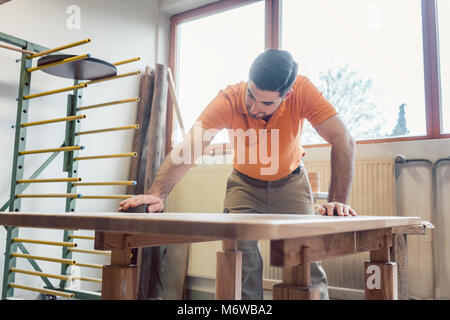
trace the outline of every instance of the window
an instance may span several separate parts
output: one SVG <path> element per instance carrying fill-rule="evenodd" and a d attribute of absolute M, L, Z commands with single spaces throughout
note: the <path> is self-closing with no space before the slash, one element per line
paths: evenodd
<path fill-rule="evenodd" d="M 440 71 L 441 81 L 442 115 L 442 133 L 450 133 L 450 90 L 447 88 L 450 88 L 450 1 L 446 0 L 439 0 L 437 5 L 438 5 L 439 36 L 440 56 Z"/>
<path fill-rule="evenodd" d="M 282 0 L 282 11 L 281 46 L 292 53 L 299 65 L 299 73 L 307 76 L 335 107 L 354 138 L 362 140 L 410 136 L 422 136 L 426 134 L 423 49 L 421 0 L 339 0 Z M 302 144 L 325 143 L 308 123 L 303 130 Z"/>
<path fill-rule="evenodd" d="M 352 134 L 359 143 L 433 139 L 450 137 L 450 90 L 446 90 L 450 85 L 450 0 L 425 1 L 421 0 L 312 0 L 221 0 L 173 17 L 171 53 L 178 61 L 171 61 L 171 66 L 176 66 L 179 99 L 186 128 L 190 127 L 203 109 L 219 91 L 228 85 L 247 80 L 248 70 L 253 59 L 264 50 L 264 37 L 268 47 L 280 48 L 290 51 L 299 64 L 299 73 L 308 77 L 337 109 Z M 324 142 L 306 120 L 303 130 L 302 145 L 312 145 Z M 229 142 L 223 131 L 213 142 L 218 143 Z M 181 132 L 175 132 L 175 143 L 181 140 Z M 438 24 L 434 23 L 437 9 Z M 440 84 L 439 82 L 438 65 L 440 66 Z M 169 138 L 167 150 L 171 149 Z M 439 106 L 439 93 L 442 101 Z"/>
<path fill-rule="evenodd" d="M 179 24 L 178 35 L 179 39 L 178 46 L 177 76 L 178 96 L 182 117 L 186 130 L 190 129 L 201 112 L 216 95 L 220 90 L 225 88 L 229 85 L 248 80 L 248 74 L 250 66 L 256 56 L 264 51 L 265 31 L 264 21 L 265 17 L 265 1 L 258 1 L 227 11 Z M 211 143 L 226 143 L 229 139 L 224 129 Z M 181 140 L 181 135 L 178 129 L 174 138 L 175 144 Z"/>

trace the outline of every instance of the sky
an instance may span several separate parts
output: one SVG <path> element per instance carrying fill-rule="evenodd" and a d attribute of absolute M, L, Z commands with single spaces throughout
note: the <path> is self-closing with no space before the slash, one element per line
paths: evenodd
<path fill-rule="evenodd" d="M 425 95 L 424 91 L 421 7 L 421 0 L 317 0 L 313 1 L 299 0 L 284 0 L 282 12 L 282 31 L 281 48 L 290 51 L 299 65 L 299 73 L 308 76 L 312 81 L 328 64 L 337 67 L 349 65 L 350 69 L 358 72 L 358 77 L 373 80 L 376 87 L 382 92 L 377 101 L 377 107 L 383 118 L 382 131 L 389 134 L 396 124 L 399 104 L 406 103 L 407 127 L 411 135 L 422 135 L 426 134 L 425 119 Z M 249 67 L 258 54 L 264 51 L 264 0 L 218 14 L 181 24 L 179 29 L 178 96 L 185 127 L 190 128 L 200 113 L 217 94 L 221 90 L 240 81 L 247 81 Z M 448 70 L 442 78 L 444 88 L 449 86 L 450 28 L 450 0 L 438 0 L 443 16 L 449 17 L 440 19 L 441 39 L 448 39 L 441 44 L 441 70 Z M 444 106 L 444 129 L 450 132 L 450 93 L 444 89 L 442 95 Z M 229 142 L 224 130 L 213 142 Z M 179 131 L 176 142 L 181 139 Z"/>

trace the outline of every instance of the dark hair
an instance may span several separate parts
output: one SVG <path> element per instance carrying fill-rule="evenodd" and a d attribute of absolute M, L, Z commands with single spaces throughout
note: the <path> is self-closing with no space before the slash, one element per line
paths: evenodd
<path fill-rule="evenodd" d="M 293 59 L 292 55 L 288 51 L 273 49 L 268 49 L 268 50 L 260 54 L 255 60 L 250 68 L 249 79 L 254 82 L 257 87 L 261 90 L 274 91 L 278 91 L 281 97 L 291 88 L 296 78 L 298 69 L 298 64 Z"/>

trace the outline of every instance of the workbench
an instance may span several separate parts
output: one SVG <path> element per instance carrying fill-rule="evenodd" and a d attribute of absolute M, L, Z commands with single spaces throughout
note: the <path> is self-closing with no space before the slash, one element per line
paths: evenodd
<path fill-rule="evenodd" d="M 344 217 L 330 216 L 279 214 L 224 214 L 194 213 L 159 213 L 155 214 L 137 213 L 61 213 L 9 212 L 0 214 L 0 224 L 10 226 L 61 229 L 95 230 L 95 250 L 111 250 L 111 264 L 103 266 L 102 285 L 102 299 L 136 299 L 137 283 L 137 267 L 131 264 L 131 248 L 223 240 L 223 249 L 217 253 L 216 288 L 216 300 L 241 299 L 241 284 L 242 254 L 237 248 L 237 240 L 258 240 L 269 239 L 271 243 L 271 266 L 283 267 L 283 282 L 274 286 L 273 293 L 274 299 L 319 299 L 319 290 L 311 285 L 310 274 L 310 262 L 346 255 L 370 251 L 370 260 L 364 263 L 366 299 L 397 299 L 397 265 L 391 258 L 390 248 L 397 233 L 407 234 L 424 228 L 419 217 L 351 216 Z"/>

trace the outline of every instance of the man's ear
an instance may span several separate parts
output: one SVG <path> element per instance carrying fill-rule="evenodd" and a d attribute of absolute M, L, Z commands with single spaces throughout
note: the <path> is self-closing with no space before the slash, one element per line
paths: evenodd
<path fill-rule="evenodd" d="M 283 97 L 283 101 L 287 100 L 292 94 L 293 92 L 293 88 L 291 87 L 285 94 Z"/>

